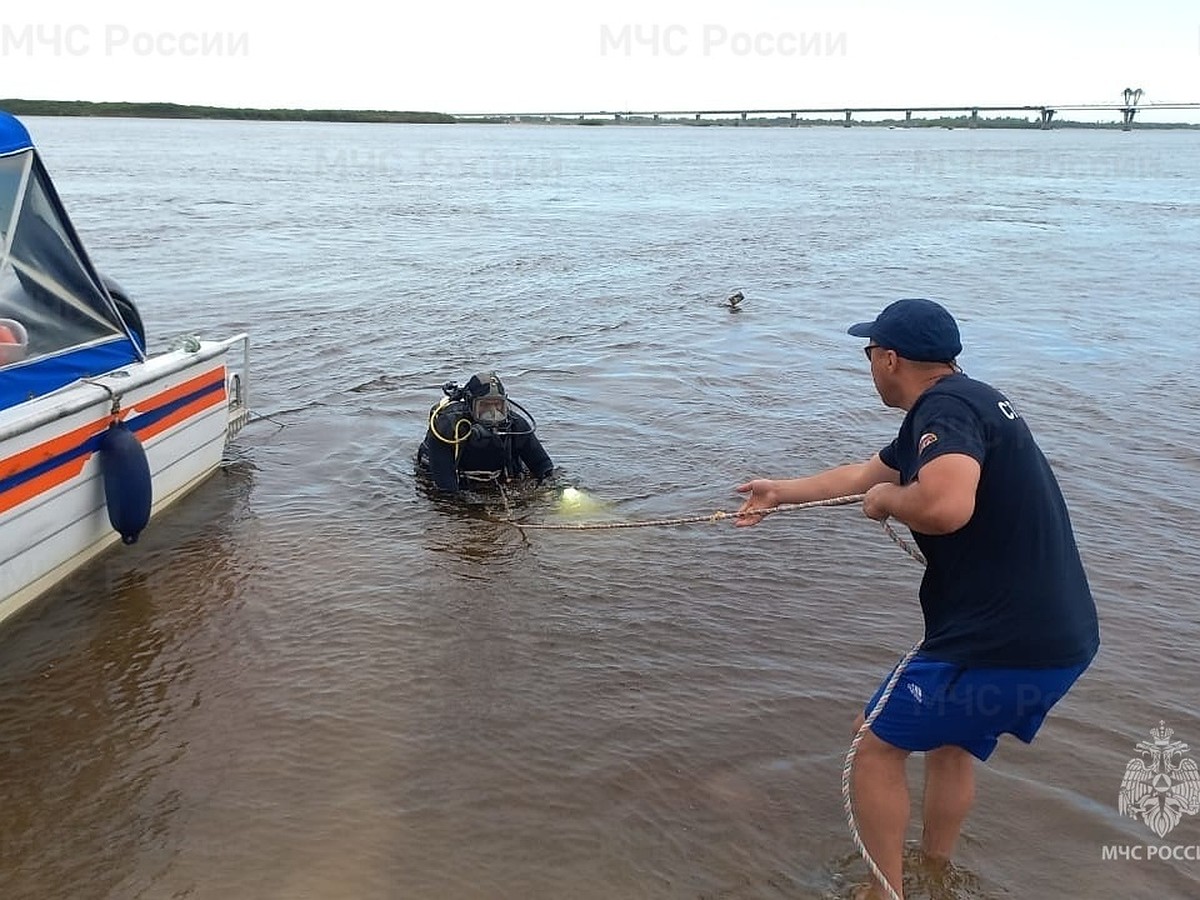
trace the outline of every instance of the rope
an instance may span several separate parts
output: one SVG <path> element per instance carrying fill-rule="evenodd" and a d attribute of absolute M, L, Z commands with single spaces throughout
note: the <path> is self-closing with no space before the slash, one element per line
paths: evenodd
<path fill-rule="evenodd" d="M 841 783 L 844 807 L 852 840 L 871 873 L 883 887 L 889 900 L 902 900 L 898 890 L 891 884 L 870 854 L 861 838 L 854 815 L 850 784 L 853 765 L 859 746 L 867 731 L 884 708 L 904 671 L 920 650 L 922 642 L 918 641 L 906 653 L 891 675 L 878 700 L 865 718 L 852 740 L 843 764 Z M 927 563 L 921 552 L 904 541 L 885 518 L 881 523 L 885 532 L 910 558 L 923 565 Z"/>
<path fill-rule="evenodd" d="M 915 561 L 922 565 L 926 565 L 926 560 L 920 550 L 909 545 L 893 528 L 886 519 L 881 523 L 885 531 L 892 540 L 908 555 Z"/>
<path fill-rule="evenodd" d="M 845 811 L 852 840 L 872 875 L 884 889 L 889 900 L 902 900 L 898 890 L 892 886 L 863 843 L 854 815 L 850 784 L 854 761 L 859 747 L 867 731 L 884 708 L 904 671 L 920 650 L 921 642 L 917 642 L 904 656 L 893 672 L 878 700 L 866 717 L 852 740 L 843 765 L 841 784 Z M 778 512 L 846 505 L 862 501 L 865 495 L 857 494 L 792 504 L 781 504 L 773 507 L 743 512 L 718 511 L 711 514 L 676 518 L 629 522 L 554 524 L 534 524 L 506 520 L 519 529 L 564 530 L 595 530 L 669 526 L 720 521 L 755 516 L 763 516 Z M 886 534 L 913 560 L 925 566 L 926 560 L 922 553 L 903 539 L 885 518 L 881 523 Z M 509 506 L 505 497 L 506 511 Z"/>
<path fill-rule="evenodd" d="M 725 520 L 767 515 L 778 512 L 845 505 L 862 501 L 864 495 L 858 494 L 792 504 L 782 504 L 772 507 L 743 512 L 733 512 L 719 511 L 709 514 L 667 519 L 626 522 L 586 523 L 528 523 L 506 520 L 519 529 L 555 530 L 598 530 L 672 526 L 699 523 L 713 523 Z"/>
<path fill-rule="evenodd" d="M 507 493 L 504 489 L 503 483 L 497 480 L 497 486 L 505 508 L 506 516 L 511 519 L 512 511 Z"/>
<path fill-rule="evenodd" d="M 120 405 L 121 395 L 105 384 L 86 378 L 81 378 L 80 381 L 102 389 L 106 392 L 111 402 L 110 414 L 113 422 L 117 422 L 120 417 Z"/>
<path fill-rule="evenodd" d="M 920 649 L 922 642 L 917 642 L 905 655 L 890 677 L 879 699 L 854 736 L 844 762 L 841 782 L 844 806 L 852 839 L 856 847 L 872 874 L 884 888 L 890 900 L 901 900 L 900 896 L 890 883 L 866 848 L 859 833 L 854 814 L 850 784 L 853 765 L 858 748 L 865 734 L 886 704 L 905 669 Z"/>

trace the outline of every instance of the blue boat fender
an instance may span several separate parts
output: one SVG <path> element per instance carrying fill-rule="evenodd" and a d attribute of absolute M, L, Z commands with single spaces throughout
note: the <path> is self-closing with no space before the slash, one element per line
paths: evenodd
<path fill-rule="evenodd" d="M 152 503 L 152 484 L 149 463 L 143 446 L 125 423 L 115 420 L 101 439 L 99 451 L 108 516 L 112 526 L 121 536 L 125 544 L 134 544 L 149 521 Z"/>

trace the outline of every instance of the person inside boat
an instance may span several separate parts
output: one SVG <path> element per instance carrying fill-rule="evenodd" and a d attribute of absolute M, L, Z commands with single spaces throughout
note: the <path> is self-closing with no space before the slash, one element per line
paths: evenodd
<path fill-rule="evenodd" d="M 464 489 L 504 483 L 525 475 L 535 478 L 539 484 L 554 472 L 553 462 L 535 434 L 536 424 L 531 414 L 509 398 L 500 379 L 494 371 L 475 374 L 461 389 L 455 382 L 443 385 L 444 399 L 431 408 L 426 435 L 417 452 L 417 467 L 431 477 L 438 490 L 456 494 Z"/>

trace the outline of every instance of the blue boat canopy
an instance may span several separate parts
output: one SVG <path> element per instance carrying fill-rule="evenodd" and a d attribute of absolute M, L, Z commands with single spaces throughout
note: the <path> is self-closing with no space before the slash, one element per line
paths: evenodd
<path fill-rule="evenodd" d="M 127 300 L 121 305 L 92 264 L 22 123 L 0 110 L 0 411 L 51 392 L 80 379 L 98 375 L 144 358 L 145 345 L 139 317 Z"/>
<path fill-rule="evenodd" d="M 19 121 L 10 115 L 0 112 L 0 155 L 11 153 L 32 148 L 32 142 L 26 129 Z"/>

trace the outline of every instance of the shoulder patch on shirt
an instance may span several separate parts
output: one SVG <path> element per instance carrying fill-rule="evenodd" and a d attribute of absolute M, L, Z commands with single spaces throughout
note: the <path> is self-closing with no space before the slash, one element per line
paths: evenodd
<path fill-rule="evenodd" d="M 932 432 L 927 432 L 922 434 L 918 443 L 918 454 L 922 454 L 928 447 L 935 443 L 938 439 L 937 435 Z"/>

